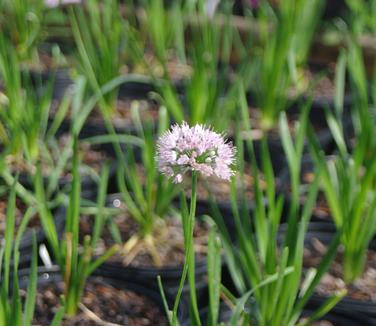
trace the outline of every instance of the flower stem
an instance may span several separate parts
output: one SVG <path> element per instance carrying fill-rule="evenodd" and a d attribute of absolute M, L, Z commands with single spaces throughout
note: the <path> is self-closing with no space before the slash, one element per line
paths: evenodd
<path fill-rule="evenodd" d="M 192 179 L 191 198 L 189 215 L 188 224 L 188 232 L 184 234 L 186 234 L 186 244 L 185 249 L 186 255 L 186 259 L 188 262 L 188 278 L 190 294 L 190 308 L 191 314 L 193 318 L 193 325 L 201 325 L 198 310 L 196 289 L 195 276 L 195 258 L 194 243 L 193 234 L 195 222 L 196 205 L 197 195 L 197 172 L 193 171 L 192 174 Z M 187 249 L 190 248 L 190 250 Z"/>
<path fill-rule="evenodd" d="M 189 288 L 190 292 L 190 304 L 191 324 L 194 326 L 201 326 L 198 310 L 195 283 L 195 254 L 194 249 L 193 234 L 195 218 L 197 185 L 197 172 L 193 171 L 192 176 L 191 201 L 189 212 L 188 209 L 184 190 L 181 195 L 183 229 L 184 233 L 185 260 L 182 275 L 176 296 L 174 305 L 173 314 L 171 320 L 171 325 L 174 326 L 178 325 L 177 318 L 177 311 L 181 296 L 187 275 L 188 275 Z"/>

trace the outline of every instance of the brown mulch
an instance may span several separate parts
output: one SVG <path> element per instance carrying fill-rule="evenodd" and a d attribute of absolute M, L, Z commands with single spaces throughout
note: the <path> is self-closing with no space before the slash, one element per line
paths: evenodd
<path fill-rule="evenodd" d="M 87 281 L 81 303 L 81 305 L 77 315 L 72 318 L 64 318 L 62 326 L 77 326 L 81 325 L 90 326 L 106 325 L 102 322 L 112 323 L 123 325 L 145 326 L 150 325 L 161 326 L 168 325 L 165 315 L 159 306 L 150 299 L 142 295 L 126 289 L 118 289 L 110 285 L 103 282 L 99 279 Z M 62 282 L 52 282 L 39 288 L 36 299 L 36 305 L 33 324 L 38 325 L 46 326 L 50 325 L 60 304 L 60 296 L 63 292 L 64 286 Z"/>
<path fill-rule="evenodd" d="M 329 270 L 324 276 L 315 291 L 320 295 L 327 296 L 331 295 L 335 292 L 345 289 L 348 291 L 347 296 L 355 300 L 372 301 L 376 301 L 376 251 L 372 250 L 368 250 L 365 268 L 362 276 L 352 284 L 346 285 L 342 277 L 343 271 L 342 267 L 343 255 L 341 252 L 338 253 Z M 317 239 L 313 239 L 311 247 L 304 249 L 304 267 L 317 267 L 326 251 L 326 246 Z"/>

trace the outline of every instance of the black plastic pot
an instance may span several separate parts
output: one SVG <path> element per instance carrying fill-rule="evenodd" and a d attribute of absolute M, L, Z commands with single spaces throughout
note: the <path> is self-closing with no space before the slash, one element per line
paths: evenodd
<path fill-rule="evenodd" d="M 71 79 L 68 69 L 59 69 L 55 71 L 36 72 L 34 71 L 29 71 L 30 77 L 33 84 L 41 89 L 47 86 L 49 81 L 53 81 L 53 99 L 60 100 L 62 99 L 68 89 L 74 84 L 74 80 Z M 118 95 L 119 99 L 129 98 L 130 97 L 136 99 L 144 99 L 148 98 L 148 94 L 157 90 L 152 82 L 143 81 L 141 82 L 133 81 L 129 81 L 124 83 L 119 86 Z M 176 87 L 180 92 L 183 88 L 183 83 L 177 83 Z"/>
<path fill-rule="evenodd" d="M 331 0 L 329 1 L 325 1 L 326 4 L 324 14 L 324 19 L 332 19 L 336 17 L 344 17 L 345 12 L 347 8 L 345 0 Z"/>
<path fill-rule="evenodd" d="M 336 326 L 374 326 L 375 322 L 369 317 L 359 313 L 349 310 L 340 311 L 335 309 L 333 309 L 323 317 L 318 320 L 323 321 L 327 321 Z M 316 311 L 313 309 L 315 303 L 311 302 L 308 307 L 303 313 L 303 317 L 311 315 Z"/>
<path fill-rule="evenodd" d="M 327 0 L 329 1 L 324 1 L 325 5 L 323 13 L 323 19 L 328 20 L 332 19 L 336 17 L 344 17 L 345 12 L 347 7 L 346 6 L 345 0 Z M 234 9 L 234 13 L 240 15 L 244 15 L 245 10 L 251 8 L 253 8 L 257 10 L 259 1 L 245 0 L 235 0 Z M 252 6 L 250 5 L 254 3 Z"/>
<path fill-rule="evenodd" d="M 125 267 L 119 263 L 118 264 L 107 262 L 100 266 L 98 270 L 101 275 L 124 281 L 125 280 L 133 280 L 136 282 L 141 283 L 148 288 L 156 290 L 158 289 L 157 277 L 160 276 L 162 281 L 165 292 L 174 297 L 178 290 L 179 284 L 183 271 L 182 266 L 157 268 L 151 267 L 149 268 L 145 267 L 141 268 L 135 267 Z M 195 272 L 196 276 L 196 292 L 199 306 L 205 306 L 207 303 L 203 294 L 206 290 L 207 285 L 205 277 L 207 272 L 207 266 L 206 262 L 198 261 L 200 262 L 196 262 L 196 268 Z M 189 287 L 186 285 L 183 289 L 183 293 L 182 300 L 189 301 Z"/>
<path fill-rule="evenodd" d="M 30 77 L 33 84 L 42 90 L 43 88 L 47 86 L 49 81 L 53 81 L 53 99 L 57 100 L 61 100 L 69 88 L 74 84 L 74 80 L 70 79 L 69 69 L 57 69 L 59 70 L 41 72 L 29 71 Z M 127 81 L 120 85 L 118 91 L 118 98 L 121 99 L 129 98 L 136 99 L 148 99 L 149 93 L 154 92 L 158 92 L 153 82 L 145 80 L 146 81 Z M 183 94 L 185 87 L 183 81 L 177 81 L 174 86 L 179 94 Z"/>
<path fill-rule="evenodd" d="M 73 83 L 72 79 L 70 78 L 68 69 L 59 69 L 55 71 L 45 71 L 43 72 L 29 71 L 30 78 L 33 85 L 37 88 L 38 92 L 43 92 L 43 89 L 51 82 L 53 83 L 52 88 L 53 90 L 52 99 L 60 101 L 66 94 L 66 93 Z"/>
<path fill-rule="evenodd" d="M 307 231 L 305 237 L 305 244 L 309 246 L 313 239 L 318 239 L 325 244 L 329 244 L 332 239 L 334 238 L 336 230 L 335 226 L 332 222 L 328 221 L 313 221 L 308 224 Z M 278 243 L 282 243 L 283 238 L 288 226 L 286 223 L 281 223 L 278 233 Z"/>
<path fill-rule="evenodd" d="M 108 275 L 103 275 L 98 269 L 87 281 L 94 280 L 104 284 L 110 285 L 115 288 L 126 291 L 131 291 L 146 297 L 155 303 L 160 309 L 163 314 L 165 312 L 163 302 L 159 291 L 149 287 L 143 282 L 137 282 L 136 279 L 123 277 L 122 279 L 117 278 L 113 278 Z M 42 286 L 48 284 L 63 281 L 57 265 L 53 267 L 48 269 L 44 268 L 39 268 L 38 273 L 38 286 Z M 27 289 L 28 281 L 30 271 L 29 269 L 19 270 L 20 288 L 23 289 Z M 187 309 L 183 300 L 179 306 L 178 315 L 178 319 L 183 321 L 186 317 Z M 167 303 L 172 306 L 174 298 L 167 293 L 166 294 Z"/>
<path fill-rule="evenodd" d="M 367 319 L 372 320 L 372 324 L 349 324 L 352 325 L 376 325 L 376 302 L 366 301 L 360 301 L 345 297 L 333 308 L 333 312 L 339 315 L 343 315 L 347 316 L 352 315 L 365 316 L 363 317 Z M 310 301 L 315 304 L 320 305 L 324 303 L 327 298 L 319 295 L 315 293 L 311 298 Z"/>
<path fill-rule="evenodd" d="M 333 312 L 335 313 L 342 314 L 348 312 L 356 314 L 364 315 L 370 318 L 376 318 L 376 301 L 356 300 L 346 296 L 334 307 Z M 335 224 L 328 222 L 310 222 L 306 235 L 305 240 L 305 246 L 310 246 L 313 240 L 317 239 L 325 245 L 329 245 L 330 241 L 334 238 L 336 230 Z M 320 305 L 324 303 L 327 299 L 327 297 L 315 293 L 310 300 L 312 304 L 316 305 Z M 376 250 L 376 238 L 369 244 L 369 249 Z M 284 225 L 281 229 L 285 229 Z"/>
<path fill-rule="evenodd" d="M 155 290 L 158 290 L 157 276 L 160 276 L 165 290 L 170 295 L 174 296 L 177 292 L 183 269 L 183 265 L 175 266 L 168 266 L 160 268 L 152 267 L 139 267 L 125 266 L 119 262 L 115 262 L 107 261 L 98 268 L 98 273 L 101 275 L 122 281 L 133 280 Z M 198 260 L 195 267 L 197 298 L 198 296 L 199 304 L 207 305 L 208 304 L 200 299 L 207 286 L 206 282 L 207 266 L 206 260 Z M 56 212 L 56 216 L 65 221 L 66 207 L 60 207 Z M 187 298 L 188 294 L 188 287 L 186 286 L 183 290 L 184 295 L 183 299 Z M 110 198 L 116 198 L 116 195 L 111 195 Z M 108 199 L 109 204 L 112 202 Z"/>
<path fill-rule="evenodd" d="M 144 81 L 142 82 L 130 81 L 120 85 L 119 90 L 118 97 L 121 99 L 125 98 L 144 99 L 148 98 L 149 93 L 158 91 L 152 81 L 148 82 Z M 183 94 L 185 91 L 185 86 L 183 81 L 178 81 L 173 84 L 178 94 Z"/>

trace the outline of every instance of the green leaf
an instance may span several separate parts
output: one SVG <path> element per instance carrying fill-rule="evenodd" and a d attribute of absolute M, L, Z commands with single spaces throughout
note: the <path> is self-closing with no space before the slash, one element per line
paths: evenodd
<path fill-rule="evenodd" d="M 266 278 L 252 289 L 247 292 L 240 298 L 239 298 L 232 316 L 230 321 L 230 325 L 233 326 L 238 326 L 241 319 L 240 317 L 245 305 L 249 298 L 253 295 L 255 291 L 267 285 L 277 281 L 279 277 L 278 273 L 271 275 Z M 291 267 L 287 267 L 283 273 L 284 278 L 295 270 Z"/>
<path fill-rule="evenodd" d="M 335 78 L 335 93 L 334 102 L 337 118 L 342 117 L 344 102 L 345 85 L 346 71 L 346 62 L 347 58 L 346 53 L 345 51 L 341 51 L 337 61 L 336 67 Z"/>
<path fill-rule="evenodd" d="M 36 239 L 35 232 L 33 232 L 33 237 L 32 258 L 30 270 L 27 290 L 24 311 L 24 325 L 27 326 L 32 325 L 32 321 L 33 319 L 36 299 L 37 287 L 37 266 L 38 262 L 37 249 L 37 244 Z"/>
<path fill-rule="evenodd" d="M 337 252 L 341 237 L 341 232 L 337 232 L 337 233 L 331 242 L 329 247 L 328 247 L 327 251 L 322 259 L 318 268 L 317 267 L 317 272 L 307 288 L 304 294 L 300 299 L 294 309 L 292 314 L 293 320 L 297 320 L 304 306 L 308 301 L 323 276 L 327 271 L 330 266 L 330 264 L 333 260 L 334 257 Z"/>
<path fill-rule="evenodd" d="M 172 325 L 172 316 L 173 312 L 170 310 L 169 309 L 168 304 L 165 293 L 164 291 L 162 282 L 160 274 L 159 276 L 158 274 L 157 279 L 158 285 L 162 300 L 166 315 L 167 315 L 169 322 L 170 325 Z"/>
<path fill-rule="evenodd" d="M 16 203 L 15 182 L 11 187 L 7 205 L 6 218 L 5 236 L 4 237 L 5 241 L 4 258 L 4 279 L 3 277 L 4 286 L 2 286 L 2 297 L 7 298 L 9 294 L 9 286 L 11 259 L 11 257 L 13 242 L 15 226 Z"/>
<path fill-rule="evenodd" d="M 59 308 L 55 314 L 54 319 L 52 321 L 50 326 L 60 326 L 64 317 L 65 313 L 65 307 L 63 306 Z"/>
<path fill-rule="evenodd" d="M 267 309 L 268 315 L 268 319 L 269 321 L 274 314 L 275 317 L 275 311 L 277 311 L 277 309 L 283 287 L 283 282 L 285 277 L 284 273 L 287 267 L 287 262 L 289 254 L 289 250 L 286 246 L 283 250 L 280 265 L 278 274 L 278 278 L 276 284 L 275 290 L 273 294 L 273 300 L 270 305 L 271 306 Z M 285 295 L 287 294 L 283 294 L 281 295 Z"/>
<path fill-rule="evenodd" d="M 40 164 L 38 165 L 36 174 L 34 182 L 35 193 L 37 200 L 37 205 L 38 211 L 43 229 L 46 235 L 47 240 L 52 249 L 55 258 L 61 269 L 63 265 L 62 259 L 57 232 L 53 217 L 49 209 L 45 193 L 42 173 Z"/>
<path fill-rule="evenodd" d="M 346 157 L 347 155 L 347 149 L 343 134 L 343 131 L 341 126 L 339 122 L 341 120 L 336 120 L 332 114 L 328 112 L 326 113 L 327 119 L 327 121 L 333 137 L 335 141 L 342 156 L 342 157 Z"/>
<path fill-rule="evenodd" d="M 72 101 L 72 97 L 73 96 L 69 95 L 68 96 L 64 96 L 56 114 L 55 113 L 54 118 L 50 127 L 46 135 L 46 141 L 48 141 L 53 137 L 54 137 L 59 128 L 66 117 Z"/>
<path fill-rule="evenodd" d="M 209 305 L 208 326 L 216 326 L 217 324 L 219 311 L 220 297 L 221 273 L 221 246 L 219 241 L 217 238 L 217 234 L 216 229 L 212 228 L 209 233 L 208 250 L 208 276 L 209 298 Z"/>
<path fill-rule="evenodd" d="M 86 275 L 88 276 L 92 274 L 95 270 L 119 250 L 119 249 L 118 245 L 114 245 L 103 254 L 93 262 L 89 265 Z"/>
<path fill-rule="evenodd" d="M 282 113 L 280 117 L 280 133 L 283 146 L 287 159 L 290 169 L 291 173 L 294 171 L 296 162 L 295 159 L 297 157 L 293 143 L 290 133 L 286 114 Z"/>
<path fill-rule="evenodd" d="M 93 229 L 92 233 L 92 237 L 91 248 L 95 249 L 98 241 L 102 232 L 104 224 L 104 220 L 103 209 L 105 205 L 106 198 L 108 185 L 109 171 L 109 163 L 105 163 L 104 167 L 103 165 L 97 196 L 97 205 L 98 211 L 96 215 Z"/>
<path fill-rule="evenodd" d="M 139 137 L 131 135 L 105 135 L 93 136 L 93 137 L 81 139 L 83 141 L 93 145 L 111 143 L 115 143 L 117 142 L 129 145 L 135 145 L 141 148 L 145 147 L 144 146 L 144 141 Z"/>

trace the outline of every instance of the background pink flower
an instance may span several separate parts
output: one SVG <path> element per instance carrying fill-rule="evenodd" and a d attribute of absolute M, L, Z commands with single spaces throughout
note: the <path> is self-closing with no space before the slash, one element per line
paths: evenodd
<path fill-rule="evenodd" d="M 61 5 L 74 4 L 81 3 L 81 0 L 45 0 L 45 5 L 52 8 Z"/>

